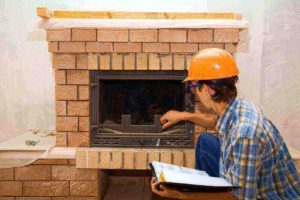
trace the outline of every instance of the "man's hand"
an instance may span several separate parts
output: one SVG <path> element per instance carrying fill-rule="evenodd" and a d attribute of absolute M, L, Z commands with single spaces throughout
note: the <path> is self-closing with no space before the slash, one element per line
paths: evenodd
<path fill-rule="evenodd" d="M 163 124 L 162 129 L 165 129 L 177 123 L 183 119 L 184 117 L 184 113 L 182 112 L 177 111 L 173 110 L 171 110 L 169 111 L 163 115 L 160 119 L 162 126 Z"/>
<path fill-rule="evenodd" d="M 176 199 L 182 199 L 181 196 L 181 192 L 173 189 L 168 188 L 162 185 L 160 185 L 160 189 L 162 190 L 156 190 L 156 188 L 155 188 L 158 183 L 156 183 L 154 178 L 152 178 L 151 182 L 151 186 L 152 192 L 162 197 L 164 197 Z"/>

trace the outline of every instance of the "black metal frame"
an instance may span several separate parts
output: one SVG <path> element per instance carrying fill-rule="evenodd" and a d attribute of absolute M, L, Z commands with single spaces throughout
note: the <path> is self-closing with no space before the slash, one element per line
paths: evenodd
<path fill-rule="evenodd" d="M 101 113 L 99 113 L 99 107 L 102 100 L 100 93 L 101 91 L 101 86 L 100 82 L 103 80 L 182 80 L 187 76 L 187 71 L 90 71 L 90 128 L 90 143 L 92 147 L 143 147 L 160 148 L 164 147 L 169 148 L 190 148 L 194 146 L 194 124 L 188 122 L 184 122 L 176 126 L 181 128 L 184 133 L 176 134 L 176 133 L 168 135 L 156 133 L 154 134 L 144 134 L 146 135 L 138 134 L 113 134 L 103 133 L 100 131 L 101 127 Z M 190 93 L 186 93 L 184 101 L 186 111 L 194 112 L 194 99 Z M 130 119 L 128 122 L 128 116 L 121 116 L 126 126 L 130 125 Z M 141 130 L 148 129 L 146 125 L 141 125 Z M 156 123 L 157 129 L 155 130 L 160 130 Z"/>

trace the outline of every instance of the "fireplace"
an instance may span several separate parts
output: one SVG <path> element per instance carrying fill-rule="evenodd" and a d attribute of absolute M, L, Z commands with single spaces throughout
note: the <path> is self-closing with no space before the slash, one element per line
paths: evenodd
<path fill-rule="evenodd" d="M 90 71 L 90 91 L 91 107 L 90 111 L 91 127 L 91 146 L 96 147 L 149 147 L 153 148 L 172 147 L 193 147 L 194 125 L 188 122 L 181 122 L 163 131 L 160 121 L 160 116 L 169 110 L 190 111 L 194 111 L 194 100 L 193 96 L 182 82 L 186 75 L 186 71 L 175 71 Z"/>

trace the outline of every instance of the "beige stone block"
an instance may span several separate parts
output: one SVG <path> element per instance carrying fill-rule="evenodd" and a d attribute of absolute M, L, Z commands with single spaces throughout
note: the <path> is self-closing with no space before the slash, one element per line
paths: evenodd
<path fill-rule="evenodd" d="M 90 126 L 89 117 L 79 117 L 79 131 L 90 131 Z"/>
<path fill-rule="evenodd" d="M 46 165 L 63 165 L 68 164 L 68 160 L 66 159 L 39 159 L 37 160 L 33 163 L 31 164 Z"/>
<path fill-rule="evenodd" d="M 72 41 L 96 41 L 97 37 L 97 34 L 96 29 L 72 29 Z"/>
<path fill-rule="evenodd" d="M 135 70 L 135 54 L 133 53 L 128 53 L 130 54 L 125 54 L 124 57 L 124 69 L 127 70 Z"/>
<path fill-rule="evenodd" d="M 85 48 L 85 42 L 59 42 L 59 52 L 64 53 L 84 53 L 86 51 Z"/>
<path fill-rule="evenodd" d="M 188 70 L 192 60 L 194 56 L 194 54 L 190 54 L 192 55 L 186 55 L 186 64 L 185 69 Z"/>
<path fill-rule="evenodd" d="M 70 196 L 68 197 L 52 197 L 52 200 L 99 200 L 99 198 L 97 197 L 80 197 Z"/>
<path fill-rule="evenodd" d="M 161 53 L 165 53 L 170 52 L 170 44 L 168 43 L 144 43 L 143 46 L 143 52 L 150 52 Z"/>
<path fill-rule="evenodd" d="M 47 34 L 46 39 L 48 41 L 71 41 L 71 29 L 63 29 L 61 30 L 47 30 Z"/>
<path fill-rule="evenodd" d="M 184 166 L 184 153 L 180 151 L 174 151 L 173 153 L 172 151 L 173 157 L 173 164 L 176 165 L 180 166 Z"/>
<path fill-rule="evenodd" d="M 88 54 L 76 54 L 76 69 L 88 69 Z"/>
<path fill-rule="evenodd" d="M 149 70 L 160 70 L 160 63 L 159 54 L 151 53 L 149 55 Z"/>
<path fill-rule="evenodd" d="M 137 151 L 135 152 L 136 162 L 136 169 L 146 169 L 147 167 L 147 153 L 144 151 Z"/>
<path fill-rule="evenodd" d="M 67 115 L 70 116 L 89 116 L 89 101 L 69 101 L 67 105 Z"/>
<path fill-rule="evenodd" d="M 51 197 L 16 197 L 15 200 L 51 200 Z M 3 200 L 1 198 L 0 196 L 0 200 Z"/>
<path fill-rule="evenodd" d="M 190 43 L 171 43 L 171 52 L 175 52 L 190 53 L 196 53 L 198 50 L 198 44 Z"/>
<path fill-rule="evenodd" d="M 48 45 L 48 51 L 50 52 L 57 53 L 58 51 L 58 42 L 49 42 Z"/>
<path fill-rule="evenodd" d="M 22 181 L 0 181 L 0 196 L 22 196 Z"/>
<path fill-rule="evenodd" d="M 92 53 L 88 54 L 88 69 L 91 70 L 98 70 L 98 55 L 96 54 L 90 54 Z"/>
<path fill-rule="evenodd" d="M 100 70 L 110 70 L 111 64 L 111 55 L 109 54 L 100 54 L 99 59 L 100 66 Z"/>
<path fill-rule="evenodd" d="M 96 181 L 70 181 L 70 195 L 73 196 L 94 196 L 94 197 L 98 196 L 98 182 Z"/>
<path fill-rule="evenodd" d="M 88 168 L 92 168 L 97 169 L 99 168 L 99 163 L 98 161 L 100 156 L 98 151 L 88 151 L 87 153 L 88 161 L 87 166 L 88 164 Z M 97 180 L 96 178 L 95 180 Z"/>
<path fill-rule="evenodd" d="M 51 166 L 49 165 L 31 165 L 23 167 L 15 168 L 15 180 L 51 180 Z"/>
<path fill-rule="evenodd" d="M 89 132 L 69 132 L 67 133 L 68 139 L 68 147 L 89 147 L 90 145 L 90 137 Z"/>
<path fill-rule="evenodd" d="M 132 151 L 124 151 L 124 169 L 134 169 L 134 152 Z"/>
<path fill-rule="evenodd" d="M 161 70 L 171 70 L 173 69 L 173 65 L 172 56 L 171 54 L 160 54 L 161 62 Z"/>
<path fill-rule="evenodd" d="M 122 152 L 120 151 L 116 151 L 118 150 L 112 152 L 112 158 L 111 169 L 121 169 L 122 167 L 123 161 L 122 156 Z"/>
<path fill-rule="evenodd" d="M 67 133 L 65 132 L 56 132 L 56 147 L 67 147 Z"/>
<path fill-rule="evenodd" d="M 113 50 L 113 44 L 111 43 L 94 42 L 87 42 L 86 45 L 86 52 L 112 52 Z"/>
<path fill-rule="evenodd" d="M 87 70 L 67 70 L 67 83 L 70 84 L 87 84 L 85 85 L 89 84 L 89 71 Z"/>
<path fill-rule="evenodd" d="M 137 57 L 136 60 L 137 60 L 136 67 L 137 70 L 147 70 L 148 68 L 148 64 L 147 64 L 148 62 L 147 53 L 137 53 L 136 56 Z"/>
<path fill-rule="evenodd" d="M 89 100 L 89 86 L 84 86 L 80 85 L 79 87 L 78 85 L 78 90 L 79 94 L 78 99 L 81 100 Z"/>
<path fill-rule="evenodd" d="M 239 41 L 239 29 L 235 28 L 217 28 L 219 29 L 214 29 L 214 42 L 223 43 L 238 43 Z"/>
<path fill-rule="evenodd" d="M 57 116 L 66 116 L 66 101 L 56 101 L 55 105 L 56 115 Z"/>
<path fill-rule="evenodd" d="M 91 169 L 77 169 L 75 166 L 71 165 L 55 165 L 57 166 L 52 166 L 52 180 L 86 180 L 84 181 L 92 180 L 96 180 L 98 179 L 98 175 L 97 170 Z"/>
<path fill-rule="evenodd" d="M 85 150 L 83 149 L 78 149 L 76 152 L 76 168 L 87 168 L 87 154 Z"/>
<path fill-rule="evenodd" d="M 73 54 L 52 54 L 52 64 L 53 68 L 58 69 L 75 69 L 75 55 Z"/>
<path fill-rule="evenodd" d="M 188 32 L 188 42 L 196 42 L 200 43 L 207 42 L 212 42 L 213 40 L 213 29 L 189 29 Z"/>
<path fill-rule="evenodd" d="M 78 131 L 78 117 L 57 117 L 56 120 L 56 131 L 62 131 L 60 132 L 67 131 Z"/>
<path fill-rule="evenodd" d="M 157 30 L 155 29 L 131 29 L 130 32 L 130 41 L 133 42 L 157 42 Z"/>
<path fill-rule="evenodd" d="M 55 87 L 55 92 L 56 100 L 77 100 L 77 86 L 75 85 L 59 85 Z"/>
<path fill-rule="evenodd" d="M 185 153 L 185 167 L 191 168 L 195 168 L 195 151 L 188 151 L 183 153 Z"/>
<path fill-rule="evenodd" d="M 108 151 L 101 151 L 100 154 L 100 169 L 110 169 L 111 167 L 111 153 Z"/>
<path fill-rule="evenodd" d="M 26 196 L 68 196 L 69 194 L 69 181 L 23 181 L 23 195 Z"/>
<path fill-rule="evenodd" d="M 229 52 L 230 53 L 235 53 L 237 50 L 237 44 L 231 43 L 226 43 L 225 46 L 225 50 Z"/>
<path fill-rule="evenodd" d="M 55 83 L 58 85 L 66 84 L 66 75 L 65 70 L 55 70 Z"/>
<path fill-rule="evenodd" d="M 135 52 L 141 52 L 141 43 L 114 43 L 114 52 L 122 52 L 126 53 Z"/>
<path fill-rule="evenodd" d="M 185 70 L 185 56 L 181 54 L 174 54 L 174 68 L 172 69 L 177 70 Z"/>
<path fill-rule="evenodd" d="M 186 29 L 160 29 L 159 32 L 159 42 L 186 42 Z"/>
<path fill-rule="evenodd" d="M 217 48 L 224 49 L 224 44 L 222 43 L 200 43 L 199 46 L 199 50 L 205 49 L 208 48 Z"/>
<path fill-rule="evenodd" d="M 98 29 L 97 32 L 97 39 L 98 41 L 107 42 L 128 42 L 128 29 Z"/>
<path fill-rule="evenodd" d="M 161 151 L 160 156 L 161 154 L 161 162 L 172 164 L 172 152 L 170 151 Z"/>
<path fill-rule="evenodd" d="M 152 161 L 156 161 L 160 162 L 160 152 L 157 150 L 152 150 L 148 151 L 148 163 L 154 162 Z M 149 164 L 147 165 L 147 169 L 151 169 L 150 168 Z"/>
<path fill-rule="evenodd" d="M 0 181 L 13 180 L 14 180 L 14 169 L 12 168 L 3 168 L 1 169 L 0 170 Z"/>
<path fill-rule="evenodd" d="M 113 53 L 112 56 L 112 70 L 122 70 L 123 68 L 123 56 L 121 54 L 117 53 Z"/>

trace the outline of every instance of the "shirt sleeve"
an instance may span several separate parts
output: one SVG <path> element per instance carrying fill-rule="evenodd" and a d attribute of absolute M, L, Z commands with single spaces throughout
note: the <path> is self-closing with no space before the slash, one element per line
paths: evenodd
<path fill-rule="evenodd" d="M 259 142 L 258 142 L 256 138 L 240 138 L 234 142 L 232 148 L 231 163 L 228 170 L 227 176 L 231 181 L 233 185 L 240 186 L 242 188 L 234 190 L 233 194 L 239 199 L 256 199 L 258 191 L 257 190 L 257 184 L 260 165 L 260 150 L 261 146 Z"/>

